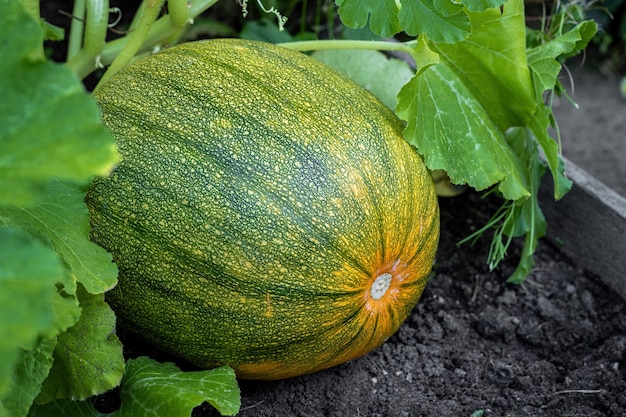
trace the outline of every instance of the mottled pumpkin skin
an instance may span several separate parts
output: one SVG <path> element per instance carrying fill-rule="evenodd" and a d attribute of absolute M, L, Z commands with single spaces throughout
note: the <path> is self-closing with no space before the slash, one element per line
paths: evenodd
<path fill-rule="evenodd" d="M 118 315 L 119 324 L 160 348 L 204 368 L 228 363 L 242 379 L 279 379 L 317 371 L 366 354 L 393 334 L 415 306 L 426 284 L 438 244 L 439 211 L 432 179 L 418 154 L 401 138 L 402 126 L 394 114 L 361 87 L 305 55 L 272 45 L 238 40 L 213 40 L 183 44 L 142 60 L 118 74 L 94 94 L 102 109 L 102 121 L 117 139 L 123 160 L 109 177 L 97 179 L 86 197 L 92 220 L 92 239 L 112 253 L 120 271 L 119 283 L 106 297 Z M 371 295 L 373 280 L 383 274 L 392 280 L 378 300 Z"/>

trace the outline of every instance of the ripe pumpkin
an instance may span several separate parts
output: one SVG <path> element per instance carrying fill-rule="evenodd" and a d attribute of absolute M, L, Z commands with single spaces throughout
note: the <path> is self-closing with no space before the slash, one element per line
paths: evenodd
<path fill-rule="evenodd" d="M 106 295 L 121 325 L 162 349 L 201 367 L 230 364 L 242 379 L 279 379 L 312 372 L 361 356 L 381 344 L 396 331 L 418 301 L 427 281 L 438 243 L 439 214 L 433 181 L 418 154 L 402 138 L 402 125 L 395 115 L 365 90 L 308 56 L 269 44 L 239 40 L 211 40 L 182 44 L 144 59 L 123 70 L 94 94 L 102 109 L 102 121 L 117 139 L 122 160 L 109 177 L 96 179 L 86 198 L 91 214 L 93 240 L 111 252 L 119 268 L 119 284 Z"/>

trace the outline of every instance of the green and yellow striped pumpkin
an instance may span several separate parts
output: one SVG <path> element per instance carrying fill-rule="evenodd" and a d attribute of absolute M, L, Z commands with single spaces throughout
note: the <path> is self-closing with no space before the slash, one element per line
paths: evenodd
<path fill-rule="evenodd" d="M 313 372 L 359 357 L 381 344 L 396 331 L 418 301 L 431 269 L 439 237 L 439 212 L 433 182 L 419 155 L 402 138 L 402 125 L 395 115 L 365 90 L 310 57 L 275 45 L 239 40 L 211 40 L 182 44 L 139 61 L 117 74 L 94 94 L 102 109 L 102 121 L 117 139 L 122 160 L 109 177 L 96 179 L 86 198 L 92 218 L 92 239 L 112 253 L 120 271 L 119 284 L 106 295 L 121 325 L 158 347 L 201 367 L 230 364 L 241 378 L 278 379 Z"/>

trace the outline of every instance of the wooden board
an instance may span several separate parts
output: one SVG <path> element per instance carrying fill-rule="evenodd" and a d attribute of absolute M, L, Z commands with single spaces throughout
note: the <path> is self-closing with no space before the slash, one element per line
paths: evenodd
<path fill-rule="evenodd" d="M 557 244 L 565 254 L 571 257 L 578 266 L 598 276 L 610 287 L 626 299 L 626 199 L 570 161 L 566 160 L 566 173 L 574 183 L 572 189 L 562 200 L 555 202 L 553 198 L 553 187 L 550 174 L 546 175 L 540 191 L 540 202 L 548 223 L 547 238 Z"/>

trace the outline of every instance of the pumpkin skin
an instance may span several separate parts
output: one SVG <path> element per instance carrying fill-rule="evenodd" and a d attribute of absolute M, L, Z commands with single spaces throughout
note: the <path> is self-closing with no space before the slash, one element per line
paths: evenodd
<path fill-rule="evenodd" d="M 91 215 L 92 239 L 112 253 L 119 270 L 119 284 L 106 294 L 121 326 L 167 352 L 204 368 L 227 364 L 243 379 L 280 379 L 317 371 L 366 354 L 393 334 L 415 306 L 427 282 L 436 251 L 439 234 L 439 209 L 432 179 L 418 153 L 402 139 L 402 125 L 394 114 L 365 90 L 308 56 L 269 44 L 231 39 L 192 42 L 174 47 L 139 61 L 120 72 L 94 94 L 102 110 L 102 121 L 117 139 L 122 161 L 108 177 L 95 179 L 86 199 Z"/>

